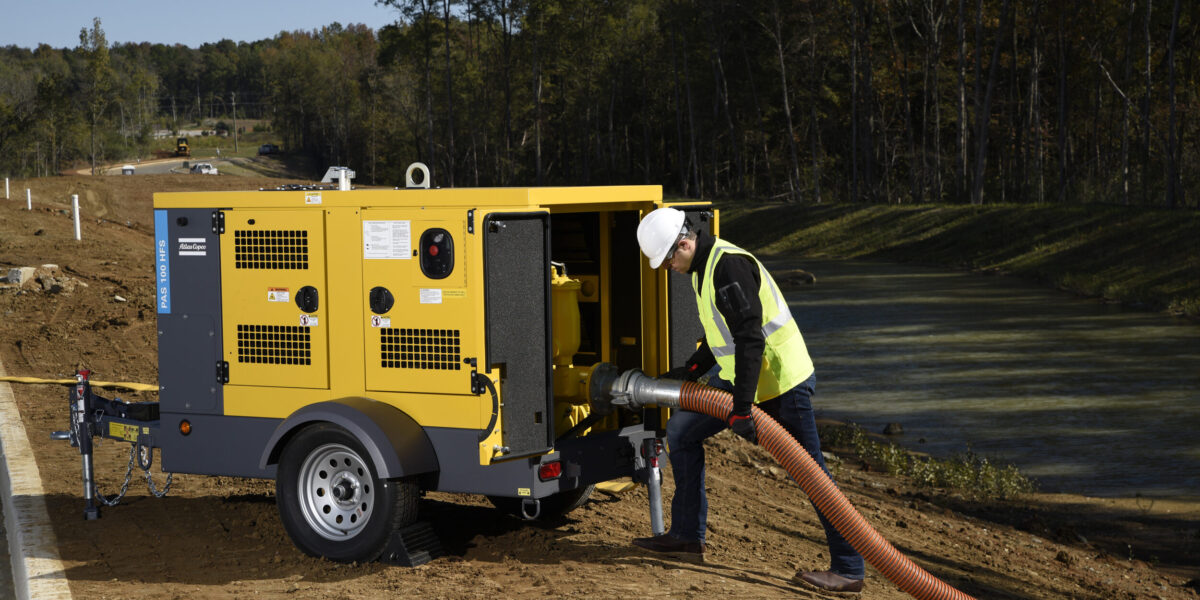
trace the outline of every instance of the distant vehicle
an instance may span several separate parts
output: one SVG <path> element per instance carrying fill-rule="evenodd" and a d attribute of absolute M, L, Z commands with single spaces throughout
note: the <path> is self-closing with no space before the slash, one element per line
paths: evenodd
<path fill-rule="evenodd" d="M 258 150 L 258 155 L 264 155 L 275 154 L 279 153 L 279 148 L 276 144 L 262 144 Z"/>
<path fill-rule="evenodd" d="M 191 166 L 190 171 L 193 174 L 218 175 L 218 171 L 214 166 L 209 163 L 196 163 Z"/>
<path fill-rule="evenodd" d="M 175 155 L 183 157 L 190 157 L 190 148 L 186 137 L 179 137 L 177 140 L 177 145 Z"/>
<path fill-rule="evenodd" d="M 123 175 L 135 175 L 135 167 L 132 165 L 124 165 L 120 168 Z"/>

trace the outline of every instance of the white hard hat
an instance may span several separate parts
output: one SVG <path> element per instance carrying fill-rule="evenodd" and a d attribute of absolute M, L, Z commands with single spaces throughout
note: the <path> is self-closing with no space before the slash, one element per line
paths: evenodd
<path fill-rule="evenodd" d="M 637 239 L 642 252 L 648 257 L 651 268 L 658 268 L 678 241 L 684 231 L 686 219 L 685 213 L 675 208 L 663 207 L 652 211 L 640 221 L 637 231 Z"/>

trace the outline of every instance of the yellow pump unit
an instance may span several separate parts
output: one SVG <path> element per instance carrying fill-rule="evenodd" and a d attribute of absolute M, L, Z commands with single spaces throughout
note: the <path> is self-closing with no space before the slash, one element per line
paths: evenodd
<path fill-rule="evenodd" d="M 659 186 L 530 188 L 353 190 L 329 189 L 155 194 L 155 214 L 161 422 L 156 438 L 165 471 L 276 479 L 280 519 L 296 544 L 311 555 L 349 562 L 416 554 L 396 550 L 410 545 L 421 489 L 485 494 L 501 509 L 528 518 L 564 513 L 584 503 L 595 484 L 624 477 L 653 482 L 667 414 L 657 409 L 599 414 L 589 402 L 600 371 L 637 369 L 658 374 L 689 356 L 701 332 L 687 278 L 649 269 L 635 242 L 640 216 L 664 204 Z M 706 204 L 681 205 L 697 227 L 716 229 L 715 215 Z"/>

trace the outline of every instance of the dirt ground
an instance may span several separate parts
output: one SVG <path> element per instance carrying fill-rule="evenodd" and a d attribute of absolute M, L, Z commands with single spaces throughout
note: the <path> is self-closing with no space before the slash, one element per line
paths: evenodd
<path fill-rule="evenodd" d="M 417 569 L 374 564 L 342 565 L 303 556 L 288 540 L 275 510 L 273 482 L 187 475 L 176 477 L 166 499 L 149 497 L 144 480 L 134 479 L 125 503 L 93 522 L 83 522 L 79 454 L 65 443 L 48 439 L 51 431 L 66 428 L 66 389 L 47 385 L 13 385 L 40 470 L 71 588 L 77 598 L 366 598 L 394 594 L 426 598 L 565 597 L 609 598 L 658 597 L 818 598 L 827 596 L 788 583 L 796 569 L 825 568 L 828 558 L 820 526 L 802 490 L 772 470 L 768 454 L 725 433 L 711 440 L 709 457 L 710 538 L 706 563 L 692 564 L 649 555 L 629 546 L 630 538 L 650 532 L 645 488 L 614 496 L 601 493 L 560 523 L 527 524 L 499 514 L 481 497 L 429 493 L 422 502 L 422 516 L 439 535 L 447 555 Z M 867 470 L 850 455 L 833 464 L 840 487 L 865 517 L 898 549 L 946 582 L 978 598 L 1196 598 L 1200 575 L 1200 508 L 1196 504 L 1033 495 L 1010 502 L 977 502 L 954 493 L 913 488 L 907 482 Z M 172 175 L 123 177 L 72 176 L 12 182 L 13 201 L 0 201 L 0 268 L 58 264 L 61 274 L 49 291 L 36 284 L 0 290 L 0 356 L 9 374 L 49 378 L 71 377 L 78 366 L 92 369 L 97 380 L 157 381 L 151 195 L 155 191 L 257 188 L 279 184 L 280 180 Z M 120 486 L 128 458 L 128 446 L 106 441 L 98 448 L 96 469 L 102 489 L 110 494 Z M 888 599 L 908 597 L 870 568 L 863 598 Z M 69 210 L 71 193 L 79 194 L 84 218 L 81 242 L 74 241 Z M 131 401 L 156 400 L 154 393 L 105 392 Z M 25 187 L 33 189 L 34 211 L 25 211 Z M 664 494 L 672 493 L 668 467 Z"/>

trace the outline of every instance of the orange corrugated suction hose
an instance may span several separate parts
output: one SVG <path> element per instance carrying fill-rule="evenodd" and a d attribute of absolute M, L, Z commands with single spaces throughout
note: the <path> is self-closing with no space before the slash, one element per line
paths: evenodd
<path fill-rule="evenodd" d="M 802 446 L 778 423 L 759 408 L 753 407 L 755 427 L 759 442 L 780 464 L 799 485 L 817 507 L 850 544 L 873 566 L 900 589 L 918 599 L 956 600 L 972 598 L 930 574 L 898 551 L 864 519 Z M 724 419 L 732 408 L 732 396 L 727 392 L 692 382 L 683 382 L 678 400 L 681 408 Z"/>

